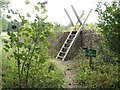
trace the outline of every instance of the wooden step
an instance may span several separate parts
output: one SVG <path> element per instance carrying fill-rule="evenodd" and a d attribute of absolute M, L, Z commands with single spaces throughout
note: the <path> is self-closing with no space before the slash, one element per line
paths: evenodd
<path fill-rule="evenodd" d="M 61 51 L 60 53 L 61 53 L 65 54 L 66 52 Z"/>
<path fill-rule="evenodd" d="M 59 54 L 59 56 L 64 56 L 66 54 L 61 51 Z"/>
<path fill-rule="evenodd" d="M 74 39 L 69 39 L 71 38 L 67 39 L 72 41 Z"/>
<path fill-rule="evenodd" d="M 57 59 L 63 59 L 63 57 L 59 56 L 58 55 Z"/>

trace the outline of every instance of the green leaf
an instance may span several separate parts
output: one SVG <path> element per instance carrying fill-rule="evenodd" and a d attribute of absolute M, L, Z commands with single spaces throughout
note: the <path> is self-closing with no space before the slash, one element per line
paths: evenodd
<path fill-rule="evenodd" d="M 17 43 L 17 47 L 20 48 L 22 47 L 22 43 L 20 42 L 21 43 Z"/>
<path fill-rule="evenodd" d="M 10 32 L 10 36 L 14 38 L 16 35 L 12 32 L 11 34 Z"/>
<path fill-rule="evenodd" d="M 38 6 L 34 6 L 35 10 L 39 11 L 39 7 Z"/>
<path fill-rule="evenodd" d="M 8 10 L 8 13 L 10 13 L 10 10 Z"/>
<path fill-rule="evenodd" d="M 14 13 L 14 12 L 11 8 L 10 10 L 12 13 L 13 15 Z"/>
<path fill-rule="evenodd" d="M 8 17 L 6 18 L 11 19 L 11 16 L 9 15 L 6 16 Z"/>
<path fill-rule="evenodd" d="M 6 52 L 10 51 L 6 48 L 4 48 L 2 49 Z"/>
<path fill-rule="evenodd" d="M 38 2 L 37 5 L 40 5 L 42 3 Z"/>
<path fill-rule="evenodd" d="M 29 13 L 27 13 L 27 17 L 31 17 Z"/>
<path fill-rule="evenodd" d="M 27 33 L 22 33 L 27 37 L 29 37 L 29 34 Z"/>
<path fill-rule="evenodd" d="M 4 44 L 5 47 L 9 49 L 10 47 L 10 46 L 6 44 L 5 46 Z"/>
<path fill-rule="evenodd" d="M 3 42 L 7 44 L 9 42 L 7 40 L 3 40 L 5 41 Z"/>

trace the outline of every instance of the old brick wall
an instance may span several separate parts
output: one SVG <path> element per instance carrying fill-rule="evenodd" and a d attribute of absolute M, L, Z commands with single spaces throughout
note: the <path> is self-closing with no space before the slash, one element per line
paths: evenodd
<path fill-rule="evenodd" d="M 92 49 L 98 50 L 97 51 L 97 53 L 100 49 L 100 44 L 101 36 L 100 35 L 95 33 L 95 31 L 91 30 L 85 30 L 82 32 L 83 42 L 82 41 L 83 45 L 82 47 L 85 48 L 90 48 L 91 46 L 91 40 L 92 42 Z"/>
<path fill-rule="evenodd" d="M 80 47 L 85 48 L 90 47 L 90 42 L 92 39 L 93 47 L 92 45 L 93 49 L 97 50 L 97 53 L 99 51 L 100 47 L 99 45 L 100 39 L 101 38 L 100 35 L 96 34 L 94 31 L 90 30 L 83 30 L 85 31 L 81 31 L 79 35 L 73 44 L 73 46 L 71 48 L 69 53 L 68 54 L 66 59 L 70 59 L 76 56 L 77 55 L 80 48 Z M 54 39 L 50 38 L 50 42 L 51 44 L 49 48 L 49 55 L 53 56 L 51 57 L 56 57 L 56 56 L 63 44 L 67 37 L 70 32 L 66 32 L 62 33 L 57 33 L 56 32 L 55 37 L 52 38 Z"/>

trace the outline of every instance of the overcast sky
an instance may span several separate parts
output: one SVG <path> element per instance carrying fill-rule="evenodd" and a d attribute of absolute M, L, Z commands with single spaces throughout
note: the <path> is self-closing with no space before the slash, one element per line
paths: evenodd
<path fill-rule="evenodd" d="M 55 22 L 57 22 L 61 24 L 66 25 L 70 22 L 65 12 L 64 13 L 64 8 L 66 8 L 72 19 L 75 24 L 77 20 L 71 8 L 71 5 L 73 5 L 79 15 L 80 15 L 82 11 L 85 11 L 85 14 L 84 19 L 85 17 L 89 11 L 90 9 L 94 7 L 95 10 L 95 8 L 97 3 L 101 1 L 104 2 L 102 1 L 107 1 L 109 2 L 113 0 L 30 0 L 33 4 L 37 1 L 48 1 L 48 5 L 47 3 L 46 7 L 48 11 L 49 20 Z M 23 13 L 27 11 L 32 13 L 32 6 L 26 7 L 25 6 L 25 0 L 11 0 L 12 4 L 11 2 L 11 6 L 14 8 L 18 8 L 22 13 L 23 11 Z M 87 23 L 93 23 L 97 21 L 97 12 L 96 14 L 94 10 L 93 10 L 87 21 Z"/>

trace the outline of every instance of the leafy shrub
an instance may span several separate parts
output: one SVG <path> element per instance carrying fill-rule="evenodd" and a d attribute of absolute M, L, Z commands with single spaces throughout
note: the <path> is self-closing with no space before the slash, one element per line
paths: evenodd
<path fill-rule="evenodd" d="M 104 41 L 101 41 L 100 46 L 101 44 L 101 49 L 99 53 L 99 56 L 97 57 L 101 58 L 101 60 L 107 63 L 108 62 L 116 65 L 119 64 L 120 59 L 118 58 L 118 54 L 114 52 L 104 44 Z"/>
<path fill-rule="evenodd" d="M 120 44 L 119 39 L 120 41 L 120 30 L 119 32 L 120 28 L 119 30 L 120 26 L 120 16 L 119 18 L 120 14 L 120 7 L 119 3 L 120 4 L 119 0 L 113 0 L 115 1 L 111 2 L 110 6 L 107 2 L 103 3 L 102 2 L 98 3 L 96 10 L 96 11 L 98 14 L 98 19 L 99 23 L 98 21 L 98 26 L 101 30 L 100 31 L 103 37 L 104 37 L 103 42 L 104 40 L 104 45 L 105 45 L 110 48 L 111 51 L 115 52 L 116 55 L 119 59 L 118 60 L 120 64 L 120 47 L 119 49 Z"/>
<path fill-rule="evenodd" d="M 48 48 L 50 44 L 49 43 L 48 39 L 52 34 L 52 30 L 53 26 L 52 23 L 44 21 L 47 19 L 47 15 L 44 13 L 48 10 L 45 9 L 45 4 L 41 4 L 42 0 L 41 2 L 37 2 L 35 6 L 33 6 L 34 8 L 34 17 L 32 17 L 32 21 L 30 21 L 31 15 L 28 13 L 26 13 L 26 16 L 23 15 L 17 10 L 8 9 L 8 13 L 11 13 L 11 15 L 15 15 L 19 17 L 14 20 L 10 19 L 13 17 L 9 16 L 8 19 L 15 23 L 15 27 L 11 30 L 7 32 L 7 36 L 9 37 L 9 40 L 2 40 L 4 41 L 4 45 L 3 50 L 6 51 L 3 56 L 2 61 L 3 59 L 3 88 L 49 88 L 59 88 L 61 87 L 63 82 L 62 75 L 62 74 L 53 63 L 50 62 L 48 58 Z M 20 23 L 18 19 L 18 18 L 20 19 Z"/>
<path fill-rule="evenodd" d="M 30 73 L 30 77 L 28 85 L 29 85 L 29 88 L 58 88 L 62 87 L 64 81 L 63 80 L 63 74 L 56 66 L 51 60 L 47 60 L 45 63 L 41 64 L 40 65 L 38 69 L 36 70 L 38 70 L 32 79 L 32 77 L 31 77 L 34 73 L 33 69 Z M 3 83 L 2 82 L 3 88 L 18 88 L 18 75 L 17 68 L 15 60 L 9 60 L 7 57 L 6 59 L 3 55 L 4 60 L 3 61 L 3 79 L 2 77 Z M 27 87 L 24 85 L 24 79 L 22 82 L 22 88 L 23 88 Z"/>
<path fill-rule="evenodd" d="M 39 70 L 41 70 L 41 65 L 48 60 L 48 49 L 49 43 L 48 38 L 51 34 L 52 28 L 53 27 L 52 23 L 44 21 L 48 18 L 47 17 L 44 13 L 46 12 L 45 5 L 41 4 L 41 2 L 37 2 L 35 6 L 33 6 L 34 10 L 33 9 L 35 17 L 34 15 L 32 22 L 31 20 L 30 22 L 31 15 L 28 13 L 26 13 L 27 17 L 26 17 L 23 15 L 17 10 L 8 9 L 8 12 L 12 14 L 10 15 L 14 15 L 18 16 L 18 18 L 15 19 L 13 20 L 9 17 L 7 18 L 11 20 L 11 22 L 14 22 L 15 25 L 12 26 L 12 30 L 8 30 L 7 34 L 9 37 L 9 41 L 5 41 L 4 39 L 4 48 L 3 46 L 4 51 L 9 52 L 11 49 L 12 51 L 8 57 L 11 62 L 9 63 L 12 64 L 12 63 L 14 64 L 9 66 L 16 69 L 13 71 L 11 71 L 12 69 L 9 70 L 12 72 L 7 72 L 7 75 L 11 75 L 9 73 L 13 74 L 17 79 L 17 84 L 19 88 L 25 87 L 28 88 L 34 86 L 37 82 L 32 84 L 32 86 L 30 86 L 32 82 L 36 82 L 34 80 L 39 77 L 35 76 L 37 75 Z M 12 77 L 8 76 L 9 79 L 12 79 L 10 78 Z M 19 18 L 20 19 L 20 23 L 18 19 Z M 11 84 L 9 82 L 9 81 L 7 83 Z M 11 85 L 11 87 L 13 86 L 15 85 Z M 40 16 L 43 15 L 42 17 Z M 16 63 L 13 63 L 14 62 Z"/>
<path fill-rule="evenodd" d="M 116 89 L 120 88 L 119 85 L 120 82 L 119 77 L 120 76 L 118 72 L 119 72 L 118 70 L 118 66 L 112 65 L 114 64 L 102 62 L 99 58 L 96 58 L 94 62 L 93 60 L 92 67 L 93 65 L 93 69 L 90 68 L 87 60 L 84 59 L 83 61 L 82 59 L 79 66 L 81 67 L 77 68 L 78 75 L 77 73 L 76 80 L 76 81 L 78 85 L 78 87 L 83 88 L 118 88 Z"/>
<path fill-rule="evenodd" d="M 42 68 L 39 72 L 38 75 L 38 79 L 36 79 L 37 85 L 36 83 L 35 87 L 48 88 L 58 88 L 62 87 L 63 83 L 63 74 L 56 66 L 53 62 L 49 61 L 45 62 L 42 66 Z"/>
<path fill-rule="evenodd" d="M 2 87 L 5 88 L 12 88 L 10 87 L 14 88 L 12 87 L 16 88 L 18 85 L 18 74 L 17 70 L 16 66 L 17 68 L 16 62 L 17 61 L 13 59 L 15 58 L 11 58 L 10 60 L 9 56 L 12 52 L 12 50 L 8 51 L 10 52 L 4 52 L 3 50 L 2 57 L 2 75 L 3 73 L 2 78 Z"/>

